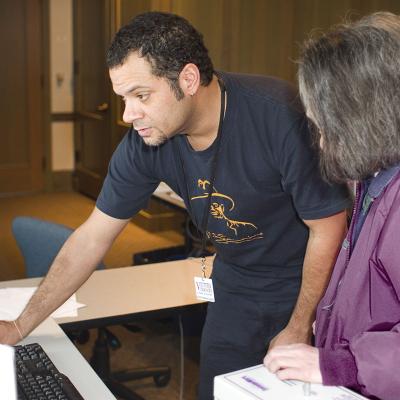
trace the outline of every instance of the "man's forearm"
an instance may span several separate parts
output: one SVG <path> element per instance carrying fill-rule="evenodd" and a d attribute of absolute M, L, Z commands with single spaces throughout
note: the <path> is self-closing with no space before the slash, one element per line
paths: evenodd
<path fill-rule="evenodd" d="M 88 278 L 101 260 L 108 248 L 98 245 L 89 239 L 84 231 L 79 229 L 71 235 L 62 248 L 53 263 L 47 275 L 18 319 L 17 323 L 22 335 L 27 336 L 33 329 L 71 296 Z"/>
<path fill-rule="evenodd" d="M 306 256 L 304 262 L 301 288 L 299 294 L 296 304 L 288 325 L 292 328 L 306 333 L 311 332 L 311 326 L 315 318 L 315 312 L 317 305 L 323 294 L 328 283 L 336 256 L 337 252 L 336 247 L 329 249 L 329 253 L 319 254 L 320 250 L 318 247 L 318 240 L 313 240 L 310 238 L 307 248 Z"/>
<path fill-rule="evenodd" d="M 310 234 L 307 246 L 303 267 L 303 272 L 301 288 L 296 305 L 288 325 L 292 329 L 307 333 L 311 333 L 311 325 L 315 318 L 315 313 L 317 305 L 323 294 L 328 284 L 331 274 L 338 252 L 346 231 L 345 222 L 343 222 L 342 227 L 338 226 L 335 230 L 310 228 Z"/>

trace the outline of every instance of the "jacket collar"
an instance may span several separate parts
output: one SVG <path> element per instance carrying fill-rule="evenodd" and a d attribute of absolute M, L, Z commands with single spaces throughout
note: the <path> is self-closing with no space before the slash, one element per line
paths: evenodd
<path fill-rule="evenodd" d="M 389 184 L 394 178 L 400 170 L 400 164 L 385 170 L 381 170 L 372 180 L 368 187 L 368 192 L 369 196 L 375 199 L 380 196 L 382 192 Z"/>

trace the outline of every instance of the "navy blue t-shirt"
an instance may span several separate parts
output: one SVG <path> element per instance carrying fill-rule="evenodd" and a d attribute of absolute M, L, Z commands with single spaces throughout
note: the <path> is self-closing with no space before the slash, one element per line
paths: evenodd
<path fill-rule="evenodd" d="M 216 141 L 204 151 L 193 151 L 185 135 L 177 135 L 158 147 L 147 146 L 135 131 L 127 134 L 116 150 L 110 163 L 109 170 L 97 202 L 97 208 L 115 218 L 129 218 L 146 205 L 148 200 L 160 181 L 166 182 L 182 198 L 193 221 L 200 228 L 209 193 L 212 188 L 211 208 L 206 234 L 215 246 L 217 253 L 213 269 L 213 279 L 216 292 L 220 289 L 271 301 L 278 301 L 283 298 L 295 301 L 300 287 L 302 267 L 309 232 L 302 220 L 323 218 L 335 214 L 348 206 L 350 201 L 345 187 L 328 185 L 320 176 L 317 157 L 311 146 L 306 120 L 294 88 L 285 82 L 271 77 L 226 73 L 218 73 L 227 90 L 227 105 L 223 126 L 214 187 L 210 188 L 211 163 L 215 153 Z"/>

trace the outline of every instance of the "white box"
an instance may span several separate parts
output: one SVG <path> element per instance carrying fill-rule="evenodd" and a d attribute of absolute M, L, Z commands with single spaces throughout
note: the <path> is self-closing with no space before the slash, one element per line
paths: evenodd
<path fill-rule="evenodd" d="M 271 373 L 261 364 L 256 366 L 214 377 L 214 399 L 217 400 L 308 400 L 359 400 L 366 398 L 344 387 L 325 386 L 318 384 L 311 384 L 293 380 L 281 381 L 275 375 Z"/>

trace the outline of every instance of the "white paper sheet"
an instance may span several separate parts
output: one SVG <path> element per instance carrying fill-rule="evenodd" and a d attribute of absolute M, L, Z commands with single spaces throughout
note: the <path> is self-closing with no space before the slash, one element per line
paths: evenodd
<path fill-rule="evenodd" d="M 0 345 L 0 398 L 3 400 L 16 400 L 16 378 L 15 373 L 14 354 L 14 350 L 12 347 L 4 345 Z"/>
<path fill-rule="evenodd" d="M 293 380 L 283 381 L 279 380 L 275 375 L 271 373 L 262 365 L 252 367 L 216 377 L 214 385 L 214 391 L 215 399 L 222 400 L 248 399 L 267 400 L 279 400 L 283 399 L 300 400 L 360 400 L 366 398 L 343 387 L 324 386 L 319 384 L 312 384 L 309 386 L 303 382 Z"/>
<path fill-rule="evenodd" d="M 21 288 L 10 288 L 0 289 L 0 320 L 13 320 L 17 318 L 23 310 L 37 288 L 38 287 L 25 287 Z M 78 309 L 86 305 L 77 302 L 76 298 L 76 294 L 73 294 L 65 303 L 52 313 L 52 318 L 73 317 L 78 315 Z"/>

